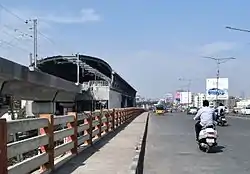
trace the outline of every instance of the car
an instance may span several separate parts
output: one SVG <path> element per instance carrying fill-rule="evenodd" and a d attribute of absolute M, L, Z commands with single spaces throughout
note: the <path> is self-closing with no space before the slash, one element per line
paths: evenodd
<path fill-rule="evenodd" d="M 192 114 L 193 115 L 197 114 L 198 110 L 198 108 L 196 107 L 190 107 L 187 112 L 187 114 Z"/>
<path fill-rule="evenodd" d="M 219 89 L 215 88 L 211 88 L 213 89 L 209 89 L 208 92 L 209 95 L 225 95 L 225 94 L 224 90 Z"/>
<path fill-rule="evenodd" d="M 157 107 L 156 105 L 156 109 L 155 113 L 161 115 L 159 114 L 164 114 L 165 113 L 165 109 L 164 106 L 160 105 L 158 105 Z"/>

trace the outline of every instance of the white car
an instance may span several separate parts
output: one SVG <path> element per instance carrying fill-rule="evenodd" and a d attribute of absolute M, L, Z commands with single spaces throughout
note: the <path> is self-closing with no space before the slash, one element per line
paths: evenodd
<path fill-rule="evenodd" d="M 242 109 L 241 110 L 241 114 L 246 115 L 250 115 L 250 107 L 249 106 Z"/>
<path fill-rule="evenodd" d="M 190 107 L 188 111 L 188 114 L 192 114 L 193 115 L 197 114 L 198 110 L 198 108 L 194 107 Z"/>

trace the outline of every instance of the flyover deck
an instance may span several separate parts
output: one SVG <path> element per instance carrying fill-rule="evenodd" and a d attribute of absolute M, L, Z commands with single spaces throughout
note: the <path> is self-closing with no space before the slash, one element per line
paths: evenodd
<path fill-rule="evenodd" d="M 115 132 L 114 134 L 107 135 L 104 139 L 96 144 L 92 147 L 83 152 L 68 162 L 63 166 L 53 173 L 60 174 L 70 174 L 68 173 L 77 174 L 98 174 L 102 173 L 115 174 L 126 174 L 130 172 L 130 168 L 134 158 L 135 154 L 135 146 L 139 143 L 141 135 L 143 134 L 146 123 L 148 113 L 144 113 L 134 119 L 128 126 L 119 132 Z M 113 135 L 117 133 L 116 137 Z"/>
<path fill-rule="evenodd" d="M 236 174 L 234 173 L 243 174 L 250 174 L 250 153 L 249 149 L 250 141 L 250 120 L 236 119 L 237 118 L 232 119 L 228 118 L 230 126 L 226 127 L 218 127 L 219 139 L 218 143 L 219 147 L 216 153 L 207 154 L 199 150 L 195 142 L 194 131 L 194 121 L 192 120 L 192 116 L 188 116 L 185 114 L 180 114 L 175 113 L 171 114 L 167 114 L 164 116 L 159 116 L 151 115 L 149 121 L 148 134 L 146 148 L 146 152 L 144 164 L 144 174 L 198 174 Z"/>

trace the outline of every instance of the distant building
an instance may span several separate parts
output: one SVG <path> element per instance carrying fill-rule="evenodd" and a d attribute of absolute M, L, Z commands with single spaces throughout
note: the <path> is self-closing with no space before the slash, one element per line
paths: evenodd
<path fill-rule="evenodd" d="M 83 88 L 82 91 L 85 95 L 83 99 L 77 105 L 77 109 L 82 110 L 91 110 L 100 109 L 101 105 L 105 104 L 106 108 L 118 108 L 131 107 L 135 106 L 136 98 L 136 90 L 117 73 L 116 73 L 108 63 L 101 59 L 95 57 L 84 55 L 79 55 L 79 71 L 77 69 L 76 62 L 78 62 L 77 58 L 74 56 L 57 56 L 49 57 L 42 59 L 37 62 L 37 67 L 39 70 L 47 73 L 64 79 L 68 81 L 79 83 L 81 84 Z M 61 113 L 63 111 L 60 103 L 58 107 Z"/>
<path fill-rule="evenodd" d="M 240 99 L 232 96 L 229 96 L 228 105 L 229 110 L 230 109 L 234 109 L 232 108 L 236 107 L 237 104 L 236 103 L 240 101 Z"/>
<path fill-rule="evenodd" d="M 198 93 L 193 96 L 193 101 L 194 107 L 195 107 L 199 108 L 203 106 L 203 102 L 206 98 L 206 95 L 203 93 Z"/>
<path fill-rule="evenodd" d="M 243 100 L 236 102 L 236 107 L 239 108 L 243 108 L 248 106 L 249 104 L 250 106 L 250 101 L 248 98 L 247 100 Z"/>

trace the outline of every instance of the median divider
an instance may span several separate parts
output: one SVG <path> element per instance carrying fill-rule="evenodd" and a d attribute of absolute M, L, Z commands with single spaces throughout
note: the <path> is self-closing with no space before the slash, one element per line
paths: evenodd
<path fill-rule="evenodd" d="M 49 114 L 40 114 L 38 118 L 26 119 L 11 121 L 7 121 L 4 119 L 0 119 L 0 163 L 1 161 L 0 170 L 0 174 L 23 174 L 35 172 L 44 173 L 49 173 L 56 169 L 83 150 L 92 145 L 103 137 L 139 115 L 144 112 L 144 109 L 138 108 L 127 108 L 123 109 L 101 110 L 93 112 L 85 112 L 81 113 L 69 112 L 67 115 L 57 116 Z M 12 136 L 21 132 L 28 132 L 32 130 L 39 130 L 36 135 L 26 139 L 16 141 L 12 141 Z M 34 156 L 24 159 L 23 154 L 32 152 Z M 19 155 L 21 155 L 22 159 L 21 160 Z"/>
<path fill-rule="evenodd" d="M 147 114 L 146 123 L 143 131 L 139 141 L 135 149 L 135 156 L 134 156 L 132 164 L 130 168 L 131 172 L 129 173 L 134 174 L 143 174 L 144 163 L 144 159 L 145 153 L 146 143 L 148 128 L 149 117 L 150 113 L 148 112 Z"/>

